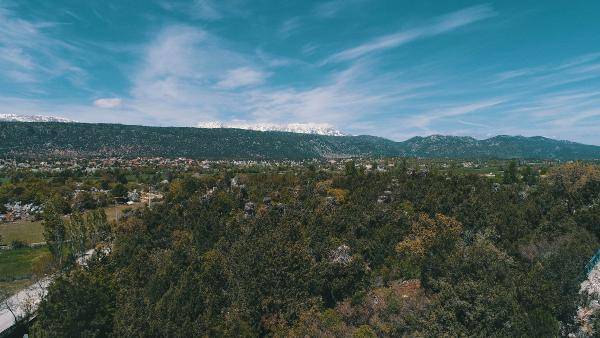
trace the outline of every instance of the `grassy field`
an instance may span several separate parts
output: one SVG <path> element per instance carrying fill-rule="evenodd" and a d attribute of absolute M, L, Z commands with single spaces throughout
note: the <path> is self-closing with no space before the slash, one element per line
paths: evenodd
<path fill-rule="evenodd" d="M 6 282 L 0 281 L 0 290 L 4 290 L 8 292 L 10 294 L 14 294 L 19 291 L 27 287 L 32 284 L 31 280 L 29 279 L 23 279 L 21 280 L 16 280 L 8 282 Z"/>
<path fill-rule="evenodd" d="M 46 247 L 38 247 L 36 248 L 24 248 L 12 250 L 4 250 L 0 251 L 0 288 L 14 292 L 30 284 L 33 271 L 36 264 L 50 255 L 50 253 Z"/>
<path fill-rule="evenodd" d="M 14 240 L 18 240 L 27 243 L 36 243 L 43 242 L 44 238 L 42 233 L 43 229 L 42 226 L 41 221 L 16 221 L 18 222 L 0 224 L 0 234 L 2 237 L 4 243 L 9 244 Z"/>

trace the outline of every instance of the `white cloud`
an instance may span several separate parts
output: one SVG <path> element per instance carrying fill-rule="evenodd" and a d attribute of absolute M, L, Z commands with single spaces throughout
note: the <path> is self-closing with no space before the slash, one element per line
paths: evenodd
<path fill-rule="evenodd" d="M 229 70 L 225 75 L 222 80 L 217 83 L 217 87 L 225 89 L 232 89 L 251 85 L 255 85 L 263 83 L 266 77 L 266 74 L 257 70 L 247 67 L 242 67 L 237 69 Z"/>
<path fill-rule="evenodd" d="M 204 61 L 202 56 L 197 54 L 199 44 L 207 43 L 208 35 L 202 30 L 186 26 L 171 26 L 162 31 L 152 43 L 145 50 L 145 59 L 142 65 L 142 70 L 138 76 L 143 80 L 162 79 L 166 79 L 174 77 L 199 78 L 203 76 L 205 70 L 201 66 Z"/>
<path fill-rule="evenodd" d="M 246 68 L 254 69 L 254 55 L 249 56 L 230 50 L 225 42 L 197 28 L 183 25 L 174 25 L 166 28 L 143 49 L 143 59 L 132 79 L 133 84 L 130 94 L 129 106 L 162 121 L 161 124 L 184 125 L 202 119 L 214 119 L 225 112 L 238 111 L 238 107 L 243 104 L 237 93 L 229 93 L 217 86 L 221 81 L 224 87 L 235 87 L 233 80 L 235 76 L 246 85 L 257 81 L 257 75 L 247 71 L 232 72 L 230 81 L 226 81 L 227 71 Z"/>
<path fill-rule="evenodd" d="M 115 108 L 121 106 L 122 102 L 122 99 L 118 98 L 100 98 L 102 99 L 98 99 L 93 102 L 94 106 L 101 108 L 105 108 L 110 109 Z"/>
<path fill-rule="evenodd" d="M 347 49 L 332 56 L 325 60 L 324 63 L 345 61 L 355 59 L 365 55 L 371 53 L 401 46 L 412 41 L 445 33 L 478 21 L 494 16 L 496 14 L 489 5 L 480 5 L 461 10 L 439 17 L 430 25 L 418 27 L 383 36 L 353 48 Z"/>

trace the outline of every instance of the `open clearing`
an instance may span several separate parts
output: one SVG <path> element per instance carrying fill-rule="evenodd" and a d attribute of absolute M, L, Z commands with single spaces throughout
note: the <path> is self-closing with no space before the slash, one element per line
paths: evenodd
<path fill-rule="evenodd" d="M 4 243 L 9 244 L 13 241 L 17 240 L 28 244 L 35 243 L 44 242 L 43 229 L 41 221 L 16 221 L 18 222 L 4 223 L 0 224 L 0 234 L 2 237 Z"/>
<path fill-rule="evenodd" d="M 50 254 L 46 246 L 33 248 L 23 248 L 11 250 L 4 250 L 0 251 L 0 288 L 9 290 L 10 291 L 15 291 L 30 284 L 35 265 L 47 258 Z"/>

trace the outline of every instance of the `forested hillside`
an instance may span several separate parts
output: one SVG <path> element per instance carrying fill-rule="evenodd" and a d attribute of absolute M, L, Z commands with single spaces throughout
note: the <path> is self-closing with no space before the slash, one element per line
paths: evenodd
<path fill-rule="evenodd" d="M 167 127 L 155 127 L 109 124 L 0 122 L 0 157 L 60 157 L 83 156 L 153 157 L 157 156 L 217 159 L 289 159 L 392 156 L 467 158 L 527 158 L 550 159 L 600 159 L 600 147 L 538 137 L 500 136 L 480 141 L 470 137 L 441 136 L 417 137 L 401 142 L 370 136 L 331 136 L 278 132 L 264 132 L 236 129 L 214 129 Z"/>
<path fill-rule="evenodd" d="M 578 331 L 577 310 L 583 303 L 578 292 L 586 263 L 600 246 L 600 171 L 597 166 L 574 164 L 553 168 L 547 177 L 500 184 L 483 177 L 453 173 L 412 172 L 402 165 L 386 173 L 366 173 L 350 161 L 343 172 L 324 171 L 312 165 L 287 171 L 204 175 L 179 174 L 171 181 L 165 201 L 124 218 L 112 229 L 110 254 L 100 254 L 85 267 L 75 268 L 57 279 L 39 309 L 33 332 L 51 337 L 86 336 L 142 336 L 165 337 L 222 336 L 361 337 L 388 336 L 556 336 Z M 58 219 L 47 213 L 45 217 L 56 223 Z M 589 321 L 598 322 L 595 314 Z"/>
<path fill-rule="evenodd" d="M 427 137 L 415 137 L 399 144 L 401 155 L 407 156 L 463 158 L 527 158 L 550 159 L 593 159 L 600 158 L 600 147 L 572 142 L 555 140 L 542 137 L 529 137 L 500 135 L 488 139 L 478 140 L 471 137 L 463 137 L 434 135 Z"/>
<path fill-rule="evenodd" d="M 396 144 L 388 140 L 369 136 L 341 137 L 280 132 L 264 132 L 236 129 L 212 129 L 138 126 L 111 124 L 47 123 L 0 123 L 0 155 L 9 156 L 23 155 L 28 156 L 66 156 L 70 155 L 91 156 L 119 156 L 126 157 L 149 156 L 182 157 L 220 159 L 293 159 L 350 156 L 388 156 L 396 153 Z"/>

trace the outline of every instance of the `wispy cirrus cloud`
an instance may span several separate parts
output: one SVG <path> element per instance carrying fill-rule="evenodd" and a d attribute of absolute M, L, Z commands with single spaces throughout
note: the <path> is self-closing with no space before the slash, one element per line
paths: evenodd
<path fill-rule="evenodd" d="M 402 119 L 402 125 L 405 127 L 415 127 L 424 130 L 428 130 L 432 122 L 440 119 L 457 117 L 482 111 L 483 110 L 489 109 L 499 105 L 505 101 L 501 99 L 496 98 L 494 99 L 485 100 L 478 102 L 473 102 L 460 105 L 452 106 L 439 109 L 435 109 Z M 461 122 L 465 125 L 464 121 Z"/>
<path fill-rule="evenodd" d="M 308 55 L 310 55 L 314 53 L 319 47 L 319 46 L 313 43 L 308 43 L 304 45 L 301 50 L 303 54 Z"/>
<path fill-rule="evenodd" d="M 317 4 L 314 9 L 314 14 L 319 17 L 324 18 L 329 18 L 335 16 L 339 11 L 343 9 L 344 5 L 344 1 L 337 0 L 333 0 Z"/>
<path fill-rule="evenodd" d="M 195 0 L 193 7 L 194 14 L 201 18 L 209 20 L 214 20 L 219 19 L 223 17 L 223 13 L 219 10 L 216 3 L 211 0 Z"/>
<path fill-rule="evenodd" d="M 347 49 L 333 55 L 325 60 L 324 63 L 347 61 L 361 57 L 368 54 L 386 50 L 391 48 L 395 48 L 413 41 L 449 32 L 459 28 L 485 19 L 496 15 L 496 13 L 489 4 L 471 7 L 447 14 L 437 18 L 430 24 L 404 30 L 391 34 L 385 35 L 355 47 Z"/>
<path fill-rule="evenodd" d="M 529 87 L 535 85 L 534 89 L 541 86 L 545 88 L 560 86 L 560 85 L 582 81 L 594 78 L 600 77 L 600 53 L 590 53 L 575 57 L 560 63 L 539 65 L 533 67 L 512 69 L 507 70 L 497 73 L 489 84 L 498 84 L 513 85 L 515 80 Z"/>
<path fill-rule="evenodd" d="M 57 26 L 53 22 L 25 20 L 16 16 L 9 8 L 0 6 L 0 74 L 13 81 L 27 83 L 34 83 L 50 77 L 65 76 L 70 80 L 77 81 L 76 77 L 82 76 L 84 72 L 81 68 L 66 60 L 61 56 L 67 53 L 77 53 L 77 47 L 54 37 L 48 32 Z"/>
<path fill-rule="evenodd" d="M 596 143 L 593 129 L 600 127 L 600 115 L 597 107 L 600 106 L 600 93 L 597 89 L 600 79 L 600 55 L 596 52 L 571 58 L 564 61 L 546 64 L 540 64 L 530 67 L 504 70 L 492 75 L 488 78 L 475 79 L 479 89 L 461 90 L 453 94 L 458 96 L 476 92 L 479 97 L 488 97 L 492 99 L 502 93 L 502 101 L 495 105 L 467 115 L 459 121 L 451 118 L 440 119 L 438 124 L 435 119 L 427 121 L 428 128 L 442 132 L 458 130 L 452 126 L 454 121 L 466 125 L 465 133 L 469 135 L 513 134 L 536 135 L 566 139 L 573 137 L 568 135 L 577 135 L 579 141 Z M 425 118 L 417 117 L 415 121 L 421 121 Z M 434 112 L 435 108 L 431 107 L 427 111 Z M 467 127 L 472 123 L 472 128 Z"/>
<path fill-rule="evenodd" d="M 322 2 L 317 4 L 313 10 L 315 16 L 322 18 L 331 18 L 335 16 L 340 12 L 348 8 L 361 3 L 365 3 L 365 0 L 333 0 L 329 1 Z"/>
<path fill-rule="evenodd" d="M 300 17 L 294 17 L 288 19 L 284 21 L 279 29 L 278 33 L 279 35 L 282 39 L 286 39 L 290 37 L 297 29 L 301 27 L 302 23 Z"/>
<path fill-rule="evenodd" d="M 419 97 L 428 93 L 419 91 L 431 85 L 422 81 L 413 81 L 409 83 L 390 83 L 391 79 L 397 78 L 398 74 L 394 73 L 383 76 L 372 76 L 372 64 L 366 60 L 354 63 L 350 68 L 331 73 L 317 85 L 302 89 L 292 87 L 280 88 L 265 88 L 249 92 L 249 97 L 247 103 L 248 112 L 256 121 L 293 122 L 305 123 L 307 122 L 326 123 L 337 126 L 359 125 L 366 117 L 375 118 L 375 111 L 385 112 L 392 110 L 402 102 Z M 366 110 L 371 113 L 365 115 Z"/>
<path fill-rule="evenodd" d="M 191 1 L 158 1 L 159 6 L 168 11 L 186 15 L 194 19 L 197 19 L 205 21 L 215 21 L 224 19 L 230 17 L 236 17 L 245 16 L 246 14 L 243 8 L 245 4 L 245 1 L 239 0 L 223 1 L 207 0 L 195 0 Z"/>

